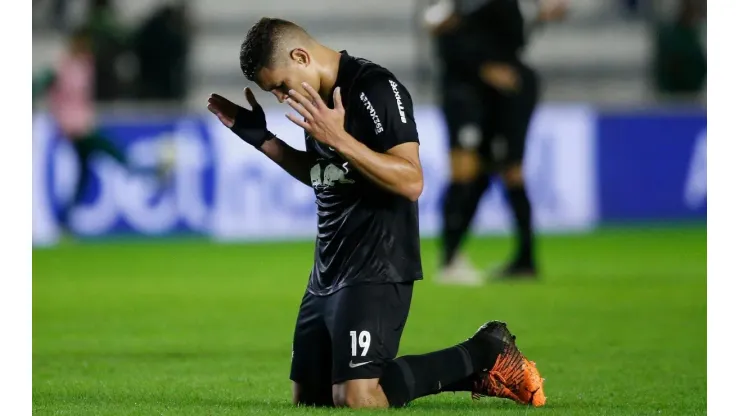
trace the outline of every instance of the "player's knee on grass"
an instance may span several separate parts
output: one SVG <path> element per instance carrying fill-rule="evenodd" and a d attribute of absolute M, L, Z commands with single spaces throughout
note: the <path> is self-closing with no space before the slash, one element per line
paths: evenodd
<path fill-rule="evenodd" d="M 292 386 L 292 398 L 293 404 L 297 406 L 298 405 L 302 404 L 301 401 L 301 386 L 293 381 Z"/>
<path fill-rule="evenodd" d="M 502 174 L 503 180 L 507 187 L 517 187 L 523 185 L 524 181 L 523 172 L 521 163 L 514 163 L 504 168 Z"/>
<path fill-rule="evenodd" d="M 355 409 L 360 408 L 388 408 L 388 402 L 379 384 L 378 379 L 359 379 L 357 380 L 350 380 L 337 384 L 333 385 L 333 399 L 335 407 L 347 407 Z"/>
<path fill-rule="evenodd" d="M 467 150 L 457 149 L 452 149 L 450 153 L 450 168 L 451 180 L 454 182 L 471 182 L 477 178 L 481 169 L 480 157 L 476 152 Z"/>

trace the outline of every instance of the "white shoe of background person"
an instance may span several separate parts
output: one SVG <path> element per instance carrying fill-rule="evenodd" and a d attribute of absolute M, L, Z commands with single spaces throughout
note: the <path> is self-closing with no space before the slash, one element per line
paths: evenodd
<path fill-rule="evenodd" d="M 483 282 L 481 274 L 472 264 L 467 257 L 459 255 L 448 265 L 442 268 L 437 276 L 436 281 L 441 284 L 450 284 L 476 286 L 482 284 Z"/>
<path fill-rule="evenodd" d="M 177 161 L 177 145 L 174 139 L 165 139 L 160 142 L 159 147 L 159 151 L 157 167 L 158 175 L 160 182 L 165 183 L 169 183 L 173 176 Z"/>

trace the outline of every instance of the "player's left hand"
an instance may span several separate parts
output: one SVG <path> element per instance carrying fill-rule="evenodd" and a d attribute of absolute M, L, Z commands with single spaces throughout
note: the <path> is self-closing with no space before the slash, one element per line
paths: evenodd
<path fill-rule="evenodd" d="M 337 144 L 346 134 L 344 127 L 345 110 L 343 106 L 339 86 L 334 91 L 334 97 L 335 108 L 330 110 L 318 93 L 307 83 L 302 83 L 303 87 L 310 96 L 311 100 L 305 97 L 294 90 L 289 91 L 290 97 L 285 101 L 305 119 L 302 120 L 296 115 L 292 113 L 286 115 L 292 122 L 301 127 L 315 139 L 331 147 L 336 147 Z"/>

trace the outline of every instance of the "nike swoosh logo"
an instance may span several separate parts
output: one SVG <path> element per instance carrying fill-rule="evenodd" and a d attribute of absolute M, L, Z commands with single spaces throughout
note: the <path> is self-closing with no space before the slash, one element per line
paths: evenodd
<path fill-rule="evenodd" d="M 349 366 L 350 368 L 354 368 L 358 367 L 371 363 L 372 361 L 363 362 L 359 363 L 354 363 L 351 361 L 350 360 Z"/>

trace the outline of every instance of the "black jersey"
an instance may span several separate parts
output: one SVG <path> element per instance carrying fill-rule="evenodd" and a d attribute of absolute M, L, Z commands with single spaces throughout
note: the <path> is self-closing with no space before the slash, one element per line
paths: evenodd
<path fill-rule="evenodd" d="M 521 55 L 526 43 L 525 22 L 519 6 L 519 0 L 454 0 L 455 12 L 461 19 L 460 24 L 449 33 L 442 36 L 438 39 L 438 46 L 443 60 L 446 64 L 447 70 L 452 76 L 460 78 L 474 79 L 478 78 L 478 70 L 481 64 L 487 61 L 519 64 Z"/>
<path fill-rule="evenodd" d="M 316 162 L 311 169 L 310 176 L 318 207 L 318 226 L 315 250 L 315 260 L 307 290 L 314 295 L 328 295 L 346 286 L 362 283 L 398 283 L 422 279 L 419 239 L 418 203 L 384 190 L 367 179 L 335 151 L 306 134 L 306 150 L 316 156 Z M 345 131 L 374 151 L 383 153 L 399 144 L 419 141 L 414 118 L 411 97 L 403 85 L 387 70 L 366 60 L 352 57 L 343 50 L 335 88 L 340 87 L 345 114 Z M 334 105 L 332 95 L 328 104 L 331 109 Z"/>

